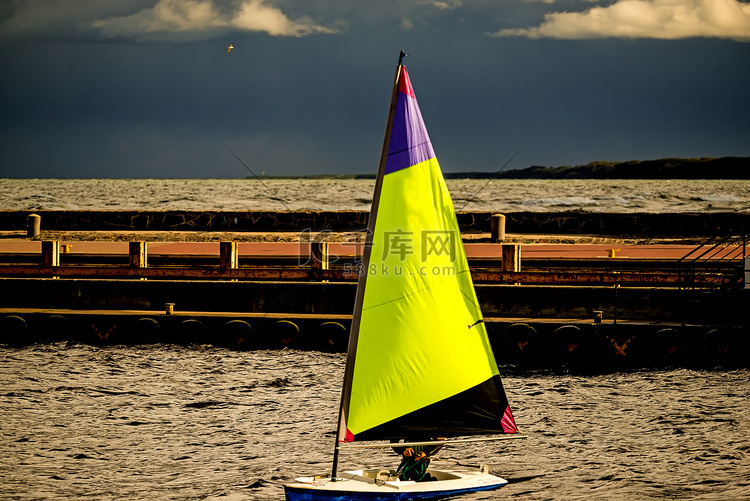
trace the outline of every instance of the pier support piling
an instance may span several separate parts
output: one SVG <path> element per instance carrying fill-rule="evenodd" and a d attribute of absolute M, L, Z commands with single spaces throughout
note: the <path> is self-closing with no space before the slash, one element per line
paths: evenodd
<path fill-rule="evenodd" d="M 311 242 L 310 247 L 310 258 L 313 274 L 317 275 L 321 272 L 329 269 L 329 246 L 328 242 Z"/>
<path fill-rule="evenodd" d="M 41 264 L 44 266 L 51 266 L 55 267 L 60 265 L 60 241 L 42 241 L 42 257 Z"/>
<path fill-rule="evenodd" d="M 147 268 L 147 242 L 143 241 L 135 241 L 133 242 L 129 242 L 129 264 L 131 268 Z"/>
<path fill-rule="evenodd" d="M 497 243 L 505 241 L 505 223 L 506 219 L 505 215 L 501 214 L 493 214 L 491 220 L 491 243 Z"/>
<path fill-rule="evenodd" d="M 220 268 L 225 269 L 238 269 L 238 246 L 237 242 L 231 241 L 220 242 Z"/>
<path fill-rule="evenodd" d="M 41 216 L 35 214 L 31 214 L 27 216 L 27 237 L 31 238 L 35 238 L 40 236 Z"/>
<path fill-rule="evenodd" d="M 507 272 L 521 272 L 521 244 L 504 244 L 501 246 L 502 250 L 502 271 Z"/>
<path fill-rule="evenodd" d="M 596 310 L 592 313 L 594 314 L 594 318 L 593 319 L 595 324 L 600 324 L 602 323 L 603 315 L 603 311 L 601 310 Z"/>

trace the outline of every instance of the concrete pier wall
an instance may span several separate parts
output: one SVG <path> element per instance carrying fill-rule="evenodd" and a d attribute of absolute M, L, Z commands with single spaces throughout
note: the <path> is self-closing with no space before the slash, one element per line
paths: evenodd
<path fill-rule="evenodd" d="M 750 361 L 747 355 L 750 326 L 711 326 L 684 324 L 603 321 L 599 324 L 589 320 L 533 320 L 484 318 L 489 338 L 498 363 L 504 371 L 543 370 L 577 372 L 610 372 L 622 370 L 685 367 L 705 369 L 726 368 L 747 368 Z M 155 311 L 110 311 L 32 310 L 8 314 L 0 311 L 0 343 L 14 348 L 36 343 L 83 343 L 98 346 L 166 343 L 184 345 L 208 344 L 238 350 L 273 349 L 303 349 L 342 353 L 346 351 L 351 318 L 347 316 L 303 315 L 215 315 L 197 312 L 176 312 L 170 315 Z"/>
<path fill-rule="evenodd" d="M 0 283 L 0 344 L 13 347 L 35 343 L 78 342 L 96 345 L 169 343 L 186 345 L 207 344 L 235 349 L 307 349 L 336 352 L 346 351 L 356 284 L 328 282 L 105 280 L 34 278 L 1 278 Z M 705 292 L 664 288 L 529 286 L 478 284 L 476 290 L 490 339 L 499 363 L 513 370 L 531 369 L 604 372 L 642 368 L 686 367 L 705 368 L 749 367 L 750 327 L 745 305 L 750 304 L 750 289 Z M 595 321 L 597 311 L 603 312 L 601 324 Z"/>
<path fill-rule="evenodd" d="M 221 212 L 189 211 L 33 211 L 41 217 L 41 230 L 62 231 L 193 231 L 272 232 L 276 231 L 297 232 L 305 230 L 361 231 L 367 226 L 368 211 L 233 211 Z M 505 212 L 506 232 L 514 233 L 615 235 L 619 237 L 706 237 L 750 234 L 750 214 L 734 213 L 600 213 L 571 211 L 567 212 Z M 462 232 L 491 233 L 492 212 L 459 212 L 458 220 Z M 31 211 L 0 211 L 0 230 L 26 230 Z"/>
<path fill-rule="evenodd" d="M 36 279 L 0 278 L 0 303 L 5 308 L 20 308 L 128 310 L 132 309 L 163 311 L 165 303 L 174 303 L 174 311 L 227 312 L 351 315 L 357 283 L 351 282 L 198 281 L 136 280 Z M 506 317 L 592 319 L 594 311 L 603 311 L 605 318 L 636 321 L 730 325 L 750 325 L 746 307 L 750 302 L 750 289 L 726 291 L 701 291 L 670 288 L 556 286 L 526 286 L 477 284 L 476 290 L 482 311 L 486 317 Z"/>

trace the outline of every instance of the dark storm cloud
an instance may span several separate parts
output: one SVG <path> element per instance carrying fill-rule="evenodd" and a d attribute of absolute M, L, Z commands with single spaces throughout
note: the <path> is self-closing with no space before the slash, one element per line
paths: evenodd
<path fill-rule="evenodd" d="M 747 116 L 750 44 L 739 41 L 747 38 L 747 4 L 730 0 L 715 0 L 724 8 L 707 11 L 707 3 L 695 0 L 622 0 L 601 4 L 571 1 L 564 3 L 469 0 L 360 1 L 164 0 L 29 0 L 0 3 L 0 156 L 0 177 L 242 177 L 248 173 L 224 148 L 225 143 L 259 174 L 373 172 L 377 164 L 394 67 L 400 48 L 413 54 L 406 60 L 439 159 L 445 171 L 496 170 L 521 147 L 525 148 L 511 167 L 585 163 L 591 161 L 750 154 L 750 120 Z M 640 33 L 616 38 L 590 20 L 634 33 L 633 24 L 642 24 Z M 710 31 L 705 26 L 725 26 L 727 30 Z M 231 41 L 236 48 L 228 56 L 225 49 Z M 555 15 L 565 10 L 578 16 Z"/>

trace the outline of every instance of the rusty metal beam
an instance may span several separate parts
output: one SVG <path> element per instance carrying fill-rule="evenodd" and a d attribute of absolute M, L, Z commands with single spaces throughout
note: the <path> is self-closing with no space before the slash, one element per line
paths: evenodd
<path fill-rule="evenodd" d="M 554 272 L 546 271 L 524 272 L 505 272 L 482 270 L 472 270 L 472 279 L 478 283 L 494 282 L 499 283 L 515 283 L 549 285 L 559 284 L 574 285 L 639 285 L 662 286 L 701 285 L 715 285 L 716 283 L 729 284 L 740 283 L 735 278 L 717 274 L 698 275 L 687 277 L 675 273 L 653 272 L 636 272 L 632 273 L 614 272 Z"/>
<path fill-rule="evenodd" d="M 158 267 L 136 268 L 109 266 L 60 266 L 56 267 L 48 266 L 0 266 L 0 276 L 47 276 L 70 277 L 107 278 L 144 278 L 202 279 L 297 280 L 305 280 L 311 277 L 310 268 L 282 267 L 261 267 L 226 269 L 218 267 L 192 267 L 188 268 L 172 267 Z"/>
<path fill-rule="evenodd" d="M 194 267 L 157 267 L 135 268 L 124 266 L 63 266 L 7 265 L 0 267 L 0 276 L 23 276 L 143 279 L 201 279 L 224 280 L 316 280 L 353 281 L 357 279 L 356 273 L 350 268 L 334 268 L 326 270 L 314 270 L 309 267 L 281 266 L 255 266 L 235 268 L 223 268 L 216 266 Z M 562 271 L 539 271 L 517 272 L 485 268 L 471 270 L 473 280 L 478 283 L 558 285 L 581 285 L 666 286 L 670 287 L 687 286 L 741 286 L 741 276 L 716 273 L 708 273 L 685 275 L 667 272 Z"/>

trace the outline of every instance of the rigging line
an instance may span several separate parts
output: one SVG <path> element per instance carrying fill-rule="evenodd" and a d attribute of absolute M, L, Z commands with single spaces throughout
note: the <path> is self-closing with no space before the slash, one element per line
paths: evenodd
<path fill-rule="evenodd" d="M 472 324 L 468 326 L 468 329 L 470 329 L 481 323 L 484 323 L 484 319 L 480 319 L 478 320 Z"/>
<path fill-rule="evenodd" d="M 432 455 L 430 459 L 438 461 L 447 462 L 458 466 L 474 468 L 480 469 L 484 466 L 480 464 L 472 464 L 462 463 L 456 460 L 452 459 L 446 459 L 433 456 Z"/>
<path fill-rule="evenodd" d="M 272 199 L 276 200 L 282 203 L 282 204 L 288 211 L 292 211 L 286 204 L 282 198 L 278 197 L 278 195 L 265 184 L 240 158 L 240 157 L 235 154 L 226 144 L 222 142 L 222 145 L 243 165 L 269 192 L 273 195 Z"/>
<path fill-rule="evenodd" d="M 466 297 L 469 303 L 473 305 L 476 309 L 480 316 L 481 317 L 482 315 L 481 307 L 479 303 L 475 301 L 475 299 L 468 294 L 462 289 L 460 289 L 461 294 Z M 479 324 L 484 322 L 483 318 L 480 318 L 472 324 L 467 327 L 470 329 Z"/>
<path fill-rule="evenodd" d="M 383 306 L 387 304 L 403 300 L 403 299 L 423 293 L 433 288 L 433 287 L 441 285 L 441 281 L 437 281 L 435 284 L 415 290 L 411 293 L 402 295 L 386 301 L 363 308 L 363 312 L 364 311 Z M 459 270 L 453 275 L 449 275 L 449 278 L 457 277 L 458 275 L 470 272 L 470 270 Z M 461 291 L 464 296 L 465 292 Z M 471 302 L 473 303 L 473 299 Z"/>
<path fill-rule="evenodd" d="M 422 146 L 426 144 L 431 144 L 431 141 L 427 140 L 429 141 L 424 141 L 420 143 L 411 145 L 411 146 L 396 151 L 392 151 L 388 153 L 389 157 L 394 155 L 397 154 L 406 152 L 415 149 Z M 430 158 L 430 159 L 434 158 L 434 156 Z"/>
<path fill-rule="evenodd" d="M 511 157 L 491 178 L 487 180 L 487 182 L 473 195 L 466 202 L 459 210 L 463 210 L 472 202 L 473 202 L 477 195 L 492 181 L 503 171 L 526 146 L 524 145 L 513 155 Z"/>

